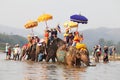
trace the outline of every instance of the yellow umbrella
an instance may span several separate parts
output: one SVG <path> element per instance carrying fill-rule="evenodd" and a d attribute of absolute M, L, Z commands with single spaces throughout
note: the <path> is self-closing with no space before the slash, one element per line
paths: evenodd
<path fill-rule="evenodd" d="M 64 27 L 66 27 L 73 28 L 78 27 L 78 23 L 76 23 L 78 22 L 68 21 L 64 23 Z"/>
<path fill-rule="evenodd" d="M 26 29 L 33 28 L 37 26 L 38 24 L 38 22 L 37 21 L 33 21 L 31 20 L 27 22 L 24 26 Z"/>
<path fill-rule="evenodd" d="M 34 27 L 38 26 L 38 22 L 36 21 L 31 20 L 29 21 L 23 26 L 27 29 L 31 29 L 32 31 L 32 35 L 34 35 L 33 30 Z"/>
<path fill-rule="evenodd" d="M 39 22 L 44 22 L 45 20 L 46 25 L 46 29 L 48 26 L 47 25 L 47 21 L 53 18 L 52 15 L 48 14 L 42 14 L 44 15 L 40 15 L 37 20 Z"/>

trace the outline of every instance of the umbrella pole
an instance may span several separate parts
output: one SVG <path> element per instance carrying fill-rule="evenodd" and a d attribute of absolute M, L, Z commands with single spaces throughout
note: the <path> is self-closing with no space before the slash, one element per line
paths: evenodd
<path fill-rule="evenodd" d="M 46 27 L 47 30 L 48 28 L 47 21 L 45 21 Z"/>
<path fill-rule="evenodd" d="M 78 31 L 78 27 L 77 26 L 76 31 Z"/>
<path fill-rule="evenodd" d="M 31 29 L 32 33 L 32 36 L 34 36 L 33 28 Z"/>

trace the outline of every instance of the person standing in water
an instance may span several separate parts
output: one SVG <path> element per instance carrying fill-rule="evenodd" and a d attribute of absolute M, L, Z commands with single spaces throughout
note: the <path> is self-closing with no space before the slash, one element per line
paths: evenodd
<path fill-rule="evenodd" d="M 8 42 L 7 44 L 6 42 L 5 51 L 6 55 L 6 59 L 8 59 L 8 55 L 9 47 L 10 47 Z"/>
<path fill-rule="evenodd" d="M 105 63 L 109 61 L 108 56 L 108 46 L 104 46 L 104 53 L 103 62 L 105 62 Z"/>

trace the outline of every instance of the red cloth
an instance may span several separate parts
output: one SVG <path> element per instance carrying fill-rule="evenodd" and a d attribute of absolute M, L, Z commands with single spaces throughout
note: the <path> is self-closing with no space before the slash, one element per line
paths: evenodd
<path fill-rule="evenodd" d="M 11 53 L 11 49 L 9 47 L 8 52 L 9 56 Z"/>
<path fill-rule="evenodd" d="M 47 31 L 44 36 L 47 37 L 49 37 L 49 33 Z"/>

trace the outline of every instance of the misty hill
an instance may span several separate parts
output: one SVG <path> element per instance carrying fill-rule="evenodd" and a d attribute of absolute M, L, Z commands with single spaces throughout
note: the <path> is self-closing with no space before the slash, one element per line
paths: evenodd
<path fill-rule="evenodd" d="M 112 28 L 106 28 L 103 27 L 95 29 L 90 29 L 82 31 L 84 35 L 84 40 L 85 38 L 84 42 L 87 44 L 89 45 L 87 46 L 92 46 L 96 44 L 98 44 L 99 39 L 103 38 L 103 39 L 107 40 L 111 40 L 115 43 L 119 42 L 120 40 L 120 36 L 119 38 L 120 32 L 120 28 L 114 28 L 110 29 Z"/>
<path fill-rule="evenodd" d="M 0 33 L 8 34 L 13 35 L 18 35 L 26 37 L 26 35 L 30 34 L 32 32 L 30 30 L 26 29 L 19 28 L 15 28 L 3 25 L 0 25 Z"/>
<path fill-rule="evenodd" d="M 20 46 L 21 46 L 26 43 L 27 43 L 27 39 L 22 36 L 16 35 L 11 35 L 1 34 L 0 32 L 0 50 L 5 48 L 5 44 L 8 43 L 12 46 L 14 46 L 16 44 L 20 44 Z"/>

